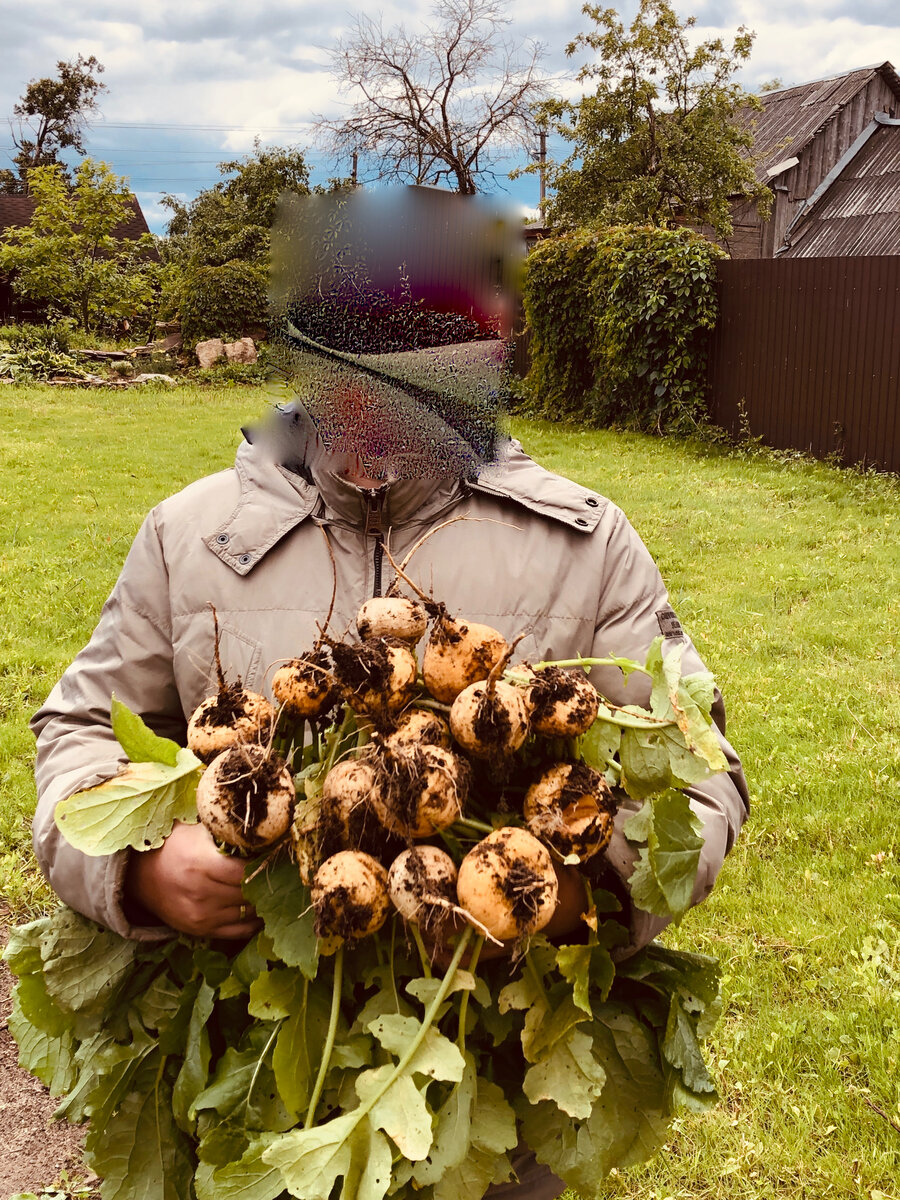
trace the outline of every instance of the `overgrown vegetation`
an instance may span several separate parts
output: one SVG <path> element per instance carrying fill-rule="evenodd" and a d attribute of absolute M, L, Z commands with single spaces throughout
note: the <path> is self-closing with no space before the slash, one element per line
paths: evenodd
<path fill-rule="evenodd" d="M 747 123 L 736 119 L 741 110 L 760 106 L 733 78 L 750 57 L 754 34 L 741 25 L 728 47 L 720 37 L 699 42 L 691 34 L 696 17 L 681 18 L 667 0 L 640 0 L 637 13 L 627 29 L 615 8 L 585 3 L 581 11 L 593 22 L 593 29 L 576 37 L 565 49 L 570 56 L 583 47 L 595 52 L 596 59 L 582 67 L 577 79 L 596 83 L 595 91 L 573 101 L 554 97 L 538 107 L 539 120 L 571 144 L 571 153 L 562 163 L 550 162 L 545 170 L 551 194 L 544 215 L 556 227 L 569 228 L 598 220 L 608 224 L 642 222 L 665 226 L 677 221 L 709 225 L 721 237 L 732 233 L 732 201 L 735 194 L 756 202 L 766 214 L 772 200 L 767 186 L 756 179 L 752 156 L 753 134 Z"/>
<path fill-rule="evenodd" d="M 151 234 L 132 239 L 116 236 L 124 222 L 132 215 L 132 199 L 124 178 L 117 177 L 106 164 L 87 159 L 78 165 L 71 185 L 61 164 L 33 167 L 28 173 L 29 190 L 36 203 L 30 224 L 8 227 L 0 240 L 0 271 L 11 273 L 13 290 L 19 296 L 47 305 L 50 318 L 71 317 L 86 332 L 108 329 L 125 320 L 148 329 L 154 313 L 157 291 L 158 263 Z"/>
<path fill-rule="evenodd" d="M 715 262 L 725 255 L 705 239 L 687 229 L 669 230 L 643 226 L 587 228 L 538 243 L 527 259 L 524 290 L 525 311 L 532 334 L 530 371 L 524 383 L 524 409 L 532 414 L 580 421 L 591 425 L 622 426 L 651 431 L 687 431 L 703 423 L 706 416 L 706 371 L 708 338 L 716 319 Z"/>
<path fill-rule="evenodd" d="M 803 1200 L 828 1196 L 895 1197 L 900 1164 L 900 938 L 900 809 L 900 703 L 895 679 L 900 649 L 900 488 L 895 478 L 833 468 L 792 455 L 517 420 L 513 430 L 540 462 L 606 494 L 626 510 L 661 566 L 676 610 L 721 684 L 729 706 L 729 736 L 742 753 L 752 791 L 753 813 L 712 895 L 667 941 L 719 956 L 728 1003 L 711 1045 L 722 1104 L 710 1114 L 679 1118 L 665 1157 L 612 1178 L 609 1195 L 639 1200 Z M 147 390 L 135 409 L 111 393 L 22 387 L 0 390 L 0 872 L 0 890 L 16 921 L 42 910 L 50 897 L 30 866 L 27 822 L 34 803 L 28 718 L 89 634 L 145 510 L 169 492 L 230 462 L 240 427 L 266 407 L 261 393 Z M 60 446 L 66 447 L 66 472 L 59 472 Z"/>
<path fill-rule="evenodd" d="M 303 152 L 296 148 L 262 147 L 257 138 L 252 155 L 218 164 L 222 179 L 187 203 L 168 195 L 163 202 L 173 214 L 162 247 L 167 266 L 163 304 L 166 314 L 179 317 L 186 345 L 213 337 L 237 338 L 266 325 L 270 232 L 279 196 L 284 189 L 301 194 L 309 193 L 308 172 Z"/>

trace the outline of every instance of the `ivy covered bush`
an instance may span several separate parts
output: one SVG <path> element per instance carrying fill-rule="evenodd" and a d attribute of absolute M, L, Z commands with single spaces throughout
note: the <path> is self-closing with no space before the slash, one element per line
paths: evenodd
<path fill-rule="evenodd" d="M 703 423 L 706 416 L 706 371 L 709 335 L 716 321 L 716 263 L 725 253 L 692 230 L 636 226 L 584 228 L 540 242 L 528 257 L 524 288 L 525 313 L 531 333 L 531 366 L 523 388 L 525 406 L 532 415 L 569 419 L 595 425 L 614 425 L 654 431 L 684 431 Z"/>

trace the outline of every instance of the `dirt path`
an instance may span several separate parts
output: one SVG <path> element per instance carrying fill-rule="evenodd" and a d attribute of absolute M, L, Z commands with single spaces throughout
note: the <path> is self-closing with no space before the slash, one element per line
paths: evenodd
<path fill-rule="evenodd" d="M 61 1172 L 66 1171 L 71 1180 L 84 1180 L 90 1174 L 83 1164 L 80 1151 L 83 1131 L 64 1122 L 56 1122 L 51 1119 L 57 1104 L 37 1080 L 18 1067 L 18 1049 L 7 1028 L 7 1021 L 11 1006 L 10 994 L 11 976 L 5 964 L 0 964 L 0 1149 L 0 1199 L 5 1200 L 21 1191 L 38 1193 L 59 1179 Z M 6 940 L 5 930 L 0 927 L 0 949 Z"/>

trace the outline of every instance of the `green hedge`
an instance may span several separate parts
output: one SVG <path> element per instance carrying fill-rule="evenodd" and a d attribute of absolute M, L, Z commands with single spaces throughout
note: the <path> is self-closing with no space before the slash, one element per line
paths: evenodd
<path fill-rule="evenodd" d="M 715 264 L 725 253 L 692 230 L 623 225 L 602 230 L 582 229 L 538 243 L 527 259 L 524 289 L 525 314 L 531 333 L 531 366 L 523 385 L 526 408 L 531 415 L 575 420 L 589 424 L 661 431 L 682 431 L 702 424 L 706 416 L 706 371 L 709 335 L 716 321 Z"/>
<path fill-rule="evenodd" d="M 267 325 L 267 266 L 238 260 L 231 260 L 219 266 L 202 265 L 172 272 L 165 311 L 177 312 L 181 321 L 181 330 L 186 346 L 215 336 L 233 339 L 245 336 L 249 329 Z"/>

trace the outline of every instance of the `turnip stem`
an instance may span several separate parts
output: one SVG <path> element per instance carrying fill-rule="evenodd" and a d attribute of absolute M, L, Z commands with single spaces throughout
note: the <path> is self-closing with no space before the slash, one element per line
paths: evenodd
<path fill-rule="evenodd" d="M 474 929 L 468 925 L 461 935 L 444 976 L 424 1016 L 421 1024 L 408 1048 L 381 1087 L 361 1106 L 353 1111 L 353 1115 L 361 1119 L 370 1111 L 395 1081 L 407 1068 L 422 1044 L 428 1031 L 432 1026 L 452 984 L 460 962 L 470 941 Z"/>
<path fill-rule="evenodd" d="M 533 664 L 532 669 L 538 671 L 553 667 L 566 668 L 582 666 L 587 667 L 608 665 L 613 666 L 620 666 L 619 660 L 612 658 L 577 658 L 565 660 L 548 660 Z M 631 669 L 638 670 L 646 674 L 651 674 L 646 668 L 634 662 Z"/>
<path fill-rule="evenodd" d="M 409 927 L 411 931 L 419 953 L 423 971 L 426 978 L 431 979 L 432 977 L 431 963 L 419 928 L 415 923 L 411 923 Z"/>
<path fill-rule="evenodd" d="M 495 832 L 494 827 L 486 823 L 470 817 L 463 817 L 459 816 L 453 823 L 452 828 L 458 826 L 462 826 L 487 835 Z"/>
<path fill-rule="evenodd" d="M 460 1003 L 459 1024 L 457 1043 L 460 1052 L 464 1054 L 466 1031 L 466 1019 L 470 992 L 466 990 L 462 995 Z M 468 966 L 468 970 L 475 976 L 479 957 L 486 938 L 480 934 L 475 941 Z"/>
<path fill-rule="evenodd" d="M 450 713 L 451 706 L 436 700 L 423 698 L 416 698 L 414 707 L 428 709 L 434 711 L 446 716 Z"/>
<path fill-rule="evenodd" d="M 340 945 L 335 952 L 334 961 L 334 975 L 332 1001 L 328 1029 L 318 1072 L 305 1120 L 304 1128 L 308 1129 L 313 1126 L 317 1107 L 328 1070 L 336 1036 L 340 1006 L 344 946 Z"/>
<path fill-rule="evenodd" d="M 526 952 L 525 957 L 526 968 L 538 994 L 540 1000 L 545 1008 L 549 1009 L 550 1005 L 546 993 L 543 980 L 530 952 Z"/>
<path fill-rule="evenodd" d="M 245 1116 L 248 1111 L 254 1088 L 256 1084 L 259 1073 L 271 1047 L 283 1023 L 283 1019 L 278 1021 L 269 1038 L 258 1060 L 251 1078 L 245 1103 Z"/>

